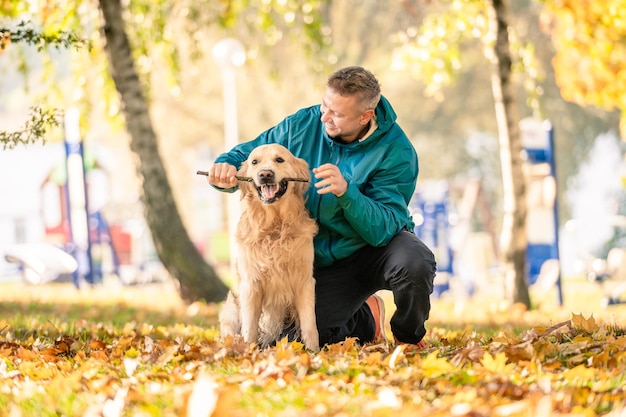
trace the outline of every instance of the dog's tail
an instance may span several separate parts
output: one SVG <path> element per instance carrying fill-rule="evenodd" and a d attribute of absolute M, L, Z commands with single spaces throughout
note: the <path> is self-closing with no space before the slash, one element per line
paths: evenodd
<path fill-rule="evenodd" d="M 228 336 L 236 336 L 241 334 L 241 327 L 240 310 L 238 298 L 232 291 L 230 291 L 219 313 L 220 331 L 221 337 L 224 338 Z"/>

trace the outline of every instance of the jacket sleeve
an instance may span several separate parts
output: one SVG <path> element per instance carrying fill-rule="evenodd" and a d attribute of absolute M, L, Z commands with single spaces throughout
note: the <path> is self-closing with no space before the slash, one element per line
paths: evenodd
<path fill-rule="evenodd" d="M 337 199 L 341 207 L 345 218 L 359 235 L 369 244 L 373 246 L 384 246 L 398 233 L 405 227 L 411 230 L 414 226 L 407 207 L 415 189 L 418 172 L 418 158 L 413 148 L 407 140 L 408 146 L 395 148 L 392 155 L 387 155 L 380 166 L 375 170 L 365 186 L 361 188 L 353 184 L 349 184 L 346 193 Z"/>

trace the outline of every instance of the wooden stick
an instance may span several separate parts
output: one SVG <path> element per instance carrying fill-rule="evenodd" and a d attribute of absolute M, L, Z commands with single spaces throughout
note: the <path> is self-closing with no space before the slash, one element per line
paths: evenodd
<path fill-rule="evenodd" d="M 238 181 L 249 182 L 253 182 L 253 179 L 250 177 L 235 176 L 235 177 Z M 283 180 L 287 181 L 308 182 L 309 182 L 309 180 L 304 178 L 286 178 Z M 210 172 L 206 171 L 202 171 L 198 170 L 196 175 L 201 175 L 208 176 Z"/>

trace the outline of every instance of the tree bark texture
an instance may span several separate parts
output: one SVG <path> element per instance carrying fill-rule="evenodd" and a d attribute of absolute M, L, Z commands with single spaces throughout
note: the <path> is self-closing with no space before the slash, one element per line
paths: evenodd
<path fill-rule="evenodd" d="M 146 220 L 154 241 L 156 252 L 167 271 L 178 281 L 181 298 L 187 302 L 202 300 L 209 302 L 216 302 L 225 299 L 228 288 L 220 279 L 213 268 L 205 261 L 191 240 L 181 220 L 159 152 L 156 135 L 151 122 L 148 105 L 134 62 L 122 15 L 123 11 L 120 0 L 100 0 L 99 4 L 103 14 L 103 29 L 106 40 L 106 49 L 115 86 L 120 94 L 127 127 L 131 140 L 131 150 L 137 155 L 137 167 L 143 186 L 142 199 L 144 206 Z"/>
<path fill-rule="evenodd" d="M 526 274 L 526 251 L 527 243 L 526 226 L 527 210 L 526 189 L 522 163 L 522 149 L 518 114 L 514 98 L 512 80 L 512 61 L 509 42 L 505 0 L 488 0 L 491 38 L 493 48 L 491 56 L 492 68 L 492 87 L 498 131 L 503 184 L 504 206 L 504 214 L 500 246 L 506 270 L 507 283 L 513 283 L 512 300 L 530 307 L 530 299 Z"/>

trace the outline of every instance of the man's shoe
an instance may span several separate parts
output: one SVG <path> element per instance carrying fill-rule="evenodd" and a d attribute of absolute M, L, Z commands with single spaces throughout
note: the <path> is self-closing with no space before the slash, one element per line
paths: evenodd
<path fill-rule="evenodd" d="M 374 319 L 375 325 L 375 332 L 373 341 L 383 341 L 388 342 L 388 340 L 385 331 L 385 311 L 384 302 L 380 296 L 374 294 L 369 297 L 366 301 L 366 303 L 370 309 Z"/>
<path fill-rule="evenodd" d="M 394 340 L 397 345 L 407 345 L 412 347 L 416 350 L 423 350 L 426 348 L 426 344 L 424 340 L 419 341 L 419 342 L 414 344 L 402 342 L 400 341 L 394 336 Z"/>

